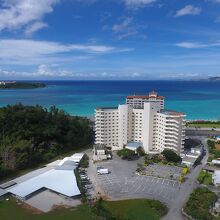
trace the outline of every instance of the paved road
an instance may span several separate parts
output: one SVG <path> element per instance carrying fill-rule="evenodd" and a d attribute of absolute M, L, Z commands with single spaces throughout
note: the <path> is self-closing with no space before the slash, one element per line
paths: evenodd
<path fill-rule="evenodd" d="M 210 128 L 187 128 L 186 131 L 186 135 L 189 136 L 201 136 L 199 137 L 204 136 L 219 136 L 220 134 L 220 130 L 219 128 L 214 130 L 213 130 Z"/>
<path fill-rule="evenodd" d="M 168 214 L 162 219 L 164 220 L 183 220 L 184 218 L 181 211 L 183 206 L 184 206 L 193 190 L 197 187 L 197 185 L 196 181 L 199 174 L 201 170 L 206 163 L 208 158 L 208 153 L 207 153 L 203 159 L 201 165 L 200 165 L 193 169 L 191 173 L 189 174 L 188 178 L 185 183 L 183 183 L 179 192 L 178 196 L 173 204 L 169 210 Z M 206 150 L 206 152 L 208 152 L 207 148 L 206 140 L 205 138 L 201 138 L 202 142 Z"/>

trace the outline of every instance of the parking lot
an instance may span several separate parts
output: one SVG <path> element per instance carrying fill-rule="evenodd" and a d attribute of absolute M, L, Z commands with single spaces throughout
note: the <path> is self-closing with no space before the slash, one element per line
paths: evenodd
<path fill-rule="evenodd" d="M 179 180 L 179 178 L 182 172 L 183 168 L 175 166 L 165 165 L 160 165 L 155 164 L 151 165 L 148 165 L 145 170 L 146 175 L 151 176 L 162 178 L 168 179 Z"/>
<path fill-rule="evenodd" d="M 104 192 L 106 196 L 113 200 L 139 198 L 146 198 L 157 199 L 165 203 L 169 206 L 175 199 L 181 187 L 179 181 L 149 176 L 140 176 L 134 173 L 137 167 L 137 163 L 142 161 L 123 161 L 122 159 L 115 155 L 113 160 L 98 163 L 93 166 L 95 168 L 98 166 L 102 166 L 108 169 L 112 173 L 101 175 L 97 175 L 94 168 L 94 172 L 96 183 Z"/>

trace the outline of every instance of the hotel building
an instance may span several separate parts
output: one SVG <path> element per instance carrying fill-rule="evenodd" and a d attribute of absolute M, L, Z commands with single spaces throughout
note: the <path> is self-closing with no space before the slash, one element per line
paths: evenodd
<path fill-rule="evenodd" d="M 111 150 L 119 150 L 125 147 L 132 149 L 142 146 L 146 153 L 161 152 L 165 149 L 171 149 L 179 154 L 183 150 L 185 137 L 185 114 L 183 113 L 164 109 L 164 97 L 160 96 L 155 92 L 151 92 L 148 96 L 128 96 L 126 99 L 126 103 L 115 108 L 107 107 L 95 109 L 95 144 L 103 144 L 113 149 Z"/>

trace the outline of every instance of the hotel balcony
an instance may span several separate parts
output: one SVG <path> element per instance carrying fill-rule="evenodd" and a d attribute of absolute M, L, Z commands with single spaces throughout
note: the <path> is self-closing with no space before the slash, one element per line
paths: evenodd
<path fill-rule="evenodd" d="M 176 150 L 178 147 L 178 145 L 171 143 L 163 145 L 167 148 L 174 148 Z"/>
<path fill-rule="evenodd" d="M 171 124 L 167 123 L 166 126 L 166 127 L 172 129 L 170 128 L 175 128 L 179 129 L 179 125 L 172 123 L 174 124 L 169 123 Z"/>
<path fill-rule="evenodd" d="M 179 129 L 175 128 L 177 127 L 173 127 L 171 128 L 170 126 L 166 126 L 165 131 L 168 132 L 175 132 L 179 133 Z"/>
<path fill-rule="evenodd" d="M 168 135 L 174 136 L 172 135 L 177 136 L 179 136 L 179 132 L 175 131 L 168 131 L 170 132 L 165 132 L 165 135 L 167 135 L 170 136 Z"/>
<path fill-rule="evenodd" d="M 178 141 L 179 140 L 179 136 L 174 136 L 166 135 L 165 138 L 165 140 L 173 140 Z"/>
<path fill-rule="evenodd" d="M 165 145 L 166 144 L 170 143 L 168 144 L 172 143 L 176 145 L 177 143 L 178 145 L 178 141 L 170 139 L 166 139 L 165 141 Z"/>

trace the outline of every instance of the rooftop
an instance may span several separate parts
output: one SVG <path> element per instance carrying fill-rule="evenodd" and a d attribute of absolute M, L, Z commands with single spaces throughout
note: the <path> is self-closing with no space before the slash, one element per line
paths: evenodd
<path fill-rule="evenodd" d="M 35 177 L 18 184 L 11 188 L 7 189 L 7 191 L 13 194 L 23 198 L 43 188 L 46 188 L 61 194 L 71 197 L 81 194 L 78 188 L 75 176 L 73 170 L 57 170 L 53 169 L 51 170 L 46 172 Z"/>
<path fill-rule="evenodd" d="M 76 153 L 69 157 L 65 157 L 64 159 L 55 161 L 49 164 L 45 167 L 31 172 L 25 175 L 15 179 L 14 180 L 0 186 L 5 188 L 6 193 L 9 192 L 17 196 L 24 198 L 42 189 L 47 189 L 64 195 L 70 197 L 76 196 L 80 194 L 77 184 L 76 179 L 74 172 L 75 167 L 76 169 L 76 163 L 79 163 L 85 153 Z"/>
<path fill-rule="evenodd" d="M 166 97 L 160 96 L 158 96 L 158 93 L 154 91 L 153 91 L 148 94 L 150 95 L 139 95 L 127 96 L 127 99 L 146 99 L 155 98 L 161 100 L 162 100 Z"/>
<path fill-rule="evenodd" d="M 118 107 L 97 107 L 96 110 L 103 110 L 114 109 L 118 109 Z"/>
<path fill-rule="evenodd" d="M 148 95 L 134 95 L 132 96 L 127 96 L 127 99 L 148 99 L 152 98 L 161 99 L 161 100 L 165 98 L 166 97 L 161 96 L 157 96 L 153 97 Z"/>
<path fill-rule="evenodd" d="M 138 142 L 129 142 L 129 144 L 128 142 L 126 146 L 132 148 L 137 148 L 143 145 L 142 143 Z"/>
<path fill-rule="evenodd" d="M 176 112 L 178 111 L 163 109 L 165 110 L 161 110 L 161 113 L 169 116 L 182 116 L 186 114 L 182 112 Z"/>
<path fill-rule="evenodd" d="M 5 190 L 0 188 L 0 197 L 7 194 L 8 192 Z"/>

